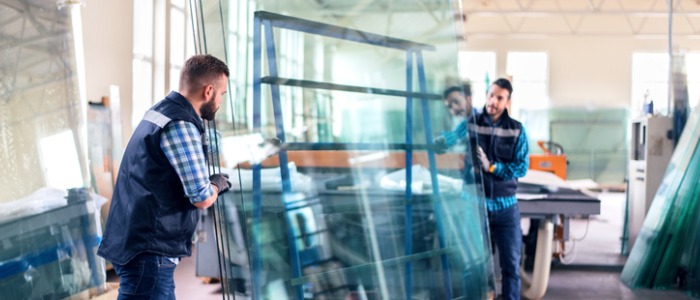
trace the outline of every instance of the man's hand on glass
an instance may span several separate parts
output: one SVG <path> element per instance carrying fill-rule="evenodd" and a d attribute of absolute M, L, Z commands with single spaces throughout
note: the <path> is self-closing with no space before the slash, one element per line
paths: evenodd
<path fill-rule="evenodd" d="M 492 165 L 483 149 L 479 146 L 477 146 L 477 156 L 481 166 L 484 171 L 491 172 L 490 168 L 491 168 Z"/>
<path fill-rule="evenodd" d="M 227 180 L 229 179 L 229 175 L 224 173 L 217 173 L 219 174 L 214 174 L 209 177 L 210 182 L 217 187 L 218 191 L 218 195 L 220 195 L 224 193 L 230 189 L 231 185 L 231 183 Z"/>

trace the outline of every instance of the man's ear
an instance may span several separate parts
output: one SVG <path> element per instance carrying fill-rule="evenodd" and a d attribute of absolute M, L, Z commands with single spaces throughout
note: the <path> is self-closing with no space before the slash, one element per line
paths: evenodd
<path fill-rule="evenodd" d="M 214 92 L 214 89 L 213 85 L 209 84 L 204 86 L 202 92 L 203 92 L 204 100 L 206 101 L 211 98 Z"/>

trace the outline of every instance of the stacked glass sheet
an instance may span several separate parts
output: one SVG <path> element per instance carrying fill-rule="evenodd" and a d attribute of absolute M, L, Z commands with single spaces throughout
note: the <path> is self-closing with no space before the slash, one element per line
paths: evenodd
<path fill-rule="evenodd" d="M 211 126 L 221 133 L 223 163 L 212 165 L 211 172 L 228 172 L 235 188 L 217 201 L 213 215 L 225 298 L 284 299 L 492 299 L 494 283 L 483 196 L 478 185 L 462 181 L 463 173 L 472 171 L 469 144 L 437 156 L 432 145 L 437 134 L 457 124 L 444 107 L 442 91 L 460 83 L 458 66 L 459 32 L 463 31 L 462 17 L 455 18 L 455 1 L 269 1 L 192 0 L 189 5 L 194 9 L 197 51 L 225 59 L 231 70 L 229 95 Z M 277 138 L 287 143 L 285 152 L 257 166 L 227 165 L 228 140 L 251 134 Z"/>
<path fill-rule="evenodd" d="M 700 199 L 700 150 L 698 146 L 700 139 L 700 110 L 695 110 L 688 121 L 648 213 L 641 231 L 626 263 L 621 276 L 623 282 L 633 288 L 640 287 L 644 288 L 667 289 L 679 287 L 688 289 L 697 297 L 700 293 L 700 278 L 698 273 L 700 269 L 700 227 L 698 203 Z"/>
<path fill-rule="evenodd" d="M 81 1 L 65 1 L 24 0 L 0 2 L 0 121 L 0 242 L 0 299 L 85 299 L 105 289 L 105 261 L 95 253 L 101 237 L 99 205 L 84 187 L 89 186 L 84 112 L 87 104 L 81 100 L 77 74 L 81 71 L 78 66 L 79 38 L 74 32 L 81 24 L 72 22 L 80 19 L 79 6 L 58 8 L 57 3 Z"/>

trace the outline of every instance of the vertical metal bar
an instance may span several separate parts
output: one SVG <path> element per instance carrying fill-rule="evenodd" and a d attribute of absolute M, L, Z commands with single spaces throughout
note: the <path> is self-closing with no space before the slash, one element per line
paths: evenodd
<path fill-rule="evenodd" d="M 439 245 L 441 249 L 445 248 L 445 233 L 443 224 L 442 205 L 437 178 L 436 162 L 434 149 L 429 147 L 428 150 L 429 167 L 431 176 L 432 192 L 438 235 Z M 422 98 L 421 102 L 423 113 L 424 126 L 426 142 L 432 141 L 432 130 L 428 98 Z M 453 297 L 449 263 L 446 254 L 442 254 L 441 259 L 443 270 L 443 276 L 446 294 L 448 299 L 452 299 Z M 427 87 L 424 69 L 423 57 L 421 52 L 416 51 L 417 68 L 420 93 L 427 94 Z"/>
<path fill-rule="evenodd" d="M 407 147 L 405 151 L 406 170 L 405 205 L 405 256 L 412 256 L 412 238 L 413 236 L 412 225 L 412 159 L 413 151 L 411 146 L 412 142 L 413 101 L 411 94 L 412 93 L 413 75 L 413 52 L 409 49 L 406 53 L 406 89 L 407 93 L 406 102 L 406 116 L 405 141 Z M 405 295 L 407 300 L 410 300 L 412 296 L 412 262 L 408 259 L 405 263 Z"/>
<path fill-rule="evenodd" d="M 668 91 L 667 112 L 667 116 L 672 117 L 672 107 L 673 87 L 673 79 L 672 75 L 673 69 L 673 59 L 672 38 L 673 32 L 672 28 L 673 16 L 673 0 L 667 0 L 668 4 L 668 52 L 669 58 L 668 83 Z"/>
<path fill-rule="evenodd" d="M 265 29 L 267 57 L 268 64 L 269 76 L 274 77 L 278 77 L 277 63 L 276 58 L 276 50 L 272 26 L 270 20 L 264 20 L 263 22 Z M 275 84 L 271 84 L 273 110 L 275 122 L 275 126 L 277 137 L 281 142 L 285 143 L 285 136 L 283 119 L 280 96 L 279 85 Z M 287 161 L 288 163 L 287 151 L 283 149 L 279 152 L 280 167 L 283 189 L 284 192 L 291 192 L 290 176 Z"/>
<path fill-rule="evenodd" d="M 288 214 L 284 213 L 287 227 L 287 237 L 288 241 L 292 272 L 292 278 L 301 278 L 301 268 L 299 254 L 296 244 L 296 239 L 291 220 Z M 276 51 L 272 25 L 269 20 L 264 20 L 267 56 L 269 76 L 278 77 L 277 63 L 276 58 Z M 277 137 L 280 141 L 285 142 L 285 135 L 280 96 L 279 85 L 275 84 L 271 84 L 273 109 L 275 121 L 275 125 Z M 284 207 L 287 207 L 287 196 L 291 191 L 290 175 L 287 163 L 288 159 L 286 150 L 279 151 L 280 171 L 281 171 Z M 298 300 L 303 300 L 303 292 L 301 284 L 293 287 L 295 298 Z"/>
<path fill-rule="evenodd" d="M 202 48 L 199 49 L 203 52 L 199 52 L 202 54 L 206 54 L 208 53 L 206 39 L 206 32 L 204 24 L 204 20 L 203 7 L 202 0 L 199 0 L 199 7 L 200 19 L 202 23 L 201 30 L 201 34 Z"/>
<path fill-rule="evenodd" d="M 253 202 L 251 232 L 252 245 L 251 249 L 252 263 L 252 272 L 251 276 L 252 284 L 253 299 L 262 299 L 261 286 L 262 286 L 261 277 L 261 223 L 262 219 L 261 206 L 261 167 L 258 163 L 252 166 L 253 174 Z M 255 16 L 253 26 L 253 131 L 256 132 L 260 130 L 261 126 L 261 71 L 262 67 L 261 34 L 261 19 Z"/>
<path fill-rule="evenodd" d="M 195 8 L 197 3 L 193 0 L 189 2 L 190 18 L 191 22 L 192 32 L 194 40 L 195 53 L 201 53 L 201 44 L 200 46 L 201 41 L 199 38 L 200 34 L 198 28 L 199 30 L 199 26 L 200 22 L 197 18 L 197 13 Z"/>
<path fill-rule="evenodd" d="M 226 242 L 227 238 L 232 238 L 230 232 L 231 228 L 226 224 L 228 218 L 235 218 L 226 214 L 227 207 L 226 194 L 221 194 L 216 202 L 215 208 L 217 212 L 215 221 L 218 221 L 221 230 L 216 236 L 217 243 L 224 253 L 220 259 L 220 269 L 224 270 L 222 277 L 222 283 L 225 288 L 223 293 L 227 296 L 232 296 L 235 300 L 235 288 L 228 279 L 232 275 L 231 268 L 233 267 L 227 258 L 234 254 L 231 250 L 230 243 Z M 214 130 L 210 139 L 210 149 L 216 149 L 216 152 L 212 153 L 212 158 L 215 162 L 214 173 L 221 173 L 219 154 L 219 146 L 218 135 L 216 129 L 216 122 L 210 121 L 211 126 Z M 222 0 L 218 1 L 219 16 L 220 20 L 224 53 L 223 60 L 228 63 L 227 34 L 224 24 L 225 20 L 223 10 Z M 227 85 L 230 90 L 230 80 L 227 80 Z M 231 93 L 227 93 L 229 101 Z M 229 102 L 233 108 L 233 103 L 230 100 Z M 233 202 L 229 205 L 235 205 Z"/>

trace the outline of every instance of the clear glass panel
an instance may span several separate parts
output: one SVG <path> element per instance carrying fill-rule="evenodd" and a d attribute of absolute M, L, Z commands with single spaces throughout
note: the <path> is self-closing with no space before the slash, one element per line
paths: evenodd
<path fill-rule="evenodd" d="M 81 43 L 73 33 L 82 24 L 73 24 L 71 20 L 80 20 L 80 5 L 58 8 L 55 1 L 28 0 L 16 4 L 0 3 L 0 76 L 0 189 L 0 241 L 0 299 L 61 299 L 73 296 L 87 298 L 90 289 L 103 291 L 105 281 L 104 260 L 94 255 L 101 236 L 101 231 L 96 199 L 87 193 L 90 177 L 87 165 L 86 103 L 81 102 L 77 75 L 83 71 L 77 68 L 76 45 Z"/>
<path fill-rule="evenodd" d="M 226 59 L 231 68 L 229 103 L 223 104 L 212 127 L 220 133 L 210 137 L 220 141 L 220 152 L 212 154 L 222 162 L 211 166 L 211 172 L 229 172 L 234 189 L 220 198 L 212 212 L 227 298 L 245 295 L 258 299 L 483 299 L 493 296 L 494 281 L 481 187 L 474 183 L 470 143 L 463 142 L 439 156 L 432 140 L 464 119 L 453 120 L 442 101 L 442 90 L 459 83 L 457 35 L 452 1 L 332 1 L 321 4 L 311 1 L 194 1 L 198 51 Z M 258 163 L 270 146 L 258 147 L 262 140 L 275 137 L 283 142 L 283 151 Z"/>
<path fill-rule="evenodd" d="M 678 288 L 677 281 L 688 282 L 680 287 L 689 290 L 696 297 L 700 292 L 700 283 L 698 279 L 699 256 L 697 251 L 700 243 L 698 239 L 698 220 L 700 189 L 698 182 L 700 178 L 700 144 L 700 111 L 695 110 L 690 116 L 670 161 L 644 221 L 643 226 L 635 242 L 621 275 L 621 280 L 630 287 L 665 289 Z"/>

